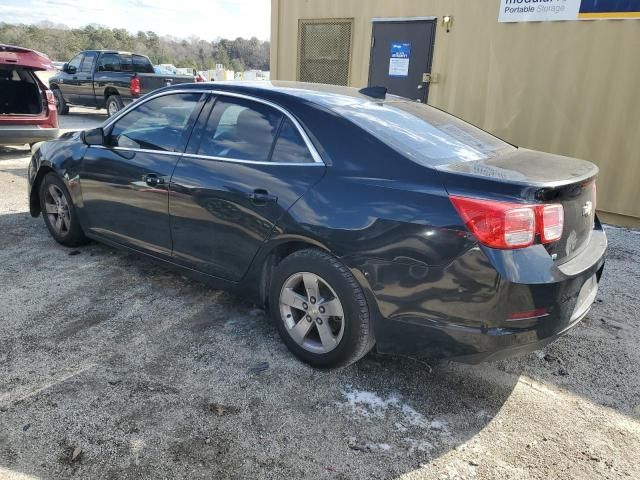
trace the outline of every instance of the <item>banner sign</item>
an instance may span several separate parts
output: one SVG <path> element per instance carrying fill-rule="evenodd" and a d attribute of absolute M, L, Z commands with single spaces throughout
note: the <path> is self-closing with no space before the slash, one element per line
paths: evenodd
<path fill-rule="evenodd" d="M 409 69 L 411 47 L 411 43 L 405 42 L 392 42 L 390 48 L 390 58 L 388 75 L 391 77 L 407 77 Z"/>
<path fill-rule="evenodd" d="M 499 16 L 499 22 L 521 22 L 544 21 L 575 20 L 610 19 L 624 19 L 633 18 L 640 19 L 640 0 L 501 0 Z"/>

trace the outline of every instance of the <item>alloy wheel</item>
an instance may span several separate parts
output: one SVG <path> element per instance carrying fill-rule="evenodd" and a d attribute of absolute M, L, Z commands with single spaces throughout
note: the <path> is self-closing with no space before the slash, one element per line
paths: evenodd
<path fill-rule="evenodd" d="M 115 115 L 118 111 L 118 106 L 115 101 L 110 101 L 107 106 L 108 114 L 110 116 L 111 116 Z"/>
<path fill-rule="evenodd" d="M 44 200 L 46 212 L 51 225 L 59 235 L 64 236 L 69 232 L 71 224 L 69 206 L 65 196 L 61 189 L 57 186 L 53 184 L 49 184 L 45 192 L 45 198 Z"/>
<path fill-rule="evenodd" d="M 280 293 L 279 304 L 281 316 L 288 333 L 295 342 L 307 351 L 320 354 L 328 353 L 337 347 L 344 333 L 345 323 L 343 307 L 333 288 L 321 277 L 313 273 L 307 272 L 300 272 L 292 275 L 285 281 Z"/>

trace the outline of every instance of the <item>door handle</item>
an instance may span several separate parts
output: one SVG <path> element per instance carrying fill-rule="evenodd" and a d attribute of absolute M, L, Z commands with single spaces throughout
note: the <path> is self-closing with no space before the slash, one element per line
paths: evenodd
<path fill-rule="evenodd" d="M 164 185 L 165 181 L 164 177 L 156 175 L 157 174 L 148 174 L 143 176 L 143 179 L 148 186 L 154 187 L 160 185 Z"/>
<path fill-rule="evenodd" d="M 267 190 L 261 189 L 257 189 L 252 192 L 247 194 L 247 196 L 254 204 L 259 205 L 263 205 L 270 202 L 277 202 L 278 197 L 274 195 L 269 194 Z"/>

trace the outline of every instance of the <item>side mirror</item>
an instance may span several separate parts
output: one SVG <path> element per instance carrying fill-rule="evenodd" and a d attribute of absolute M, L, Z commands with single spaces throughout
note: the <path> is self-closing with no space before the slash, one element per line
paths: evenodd
<path fill-rule="evenodd" d="M 62 69 L 63 72 L 67 73 L 68 71 L 69 65 L 68 63 L 64 63 Z"/>
<path fill-rule="evenodd" d="M 65 67 L 65 72 L 69 74 L 75 74 L 77 70 L 75 66 L 66 64 Z"/>
<path fill-rule="evenodd" d="M 83 131 L 81 134 L 82 142 L 90 146 L 94 145 L 98 145 L 100 146 L 104 145 L 105 138 L 104 137 L 104 133 L 103 128 L 100 127 L 92 129 Z"/>

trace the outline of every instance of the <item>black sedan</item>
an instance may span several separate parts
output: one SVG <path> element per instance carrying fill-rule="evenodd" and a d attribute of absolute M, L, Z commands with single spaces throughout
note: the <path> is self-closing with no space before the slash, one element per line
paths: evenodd
<path fill-rule="evenodd" d="M 267 307 L 285 343 L 295 355 L 314 366 L 338 366 L 358 360 L 375 345 L 380 352 L 407 354 L 427 353 L 473 363 L 540 348 L 578 323 L 590 311 L 602 271 L 607 240 L 595 213 L 597 168 L 589 162 L 518 148 L 435 108 L 390 95 L 380 88 L 356 89 L 287 82 L 180 85 L 159 90 L 142 98 L 96 129 L 67 134 L 36 149 L 29 168 L 30 214 L 43 216 L 51 235 L 63 245 L 74 246 L 91 239 L 135 251 L 179 268 L 217 287 L 233 289 Z"/>

